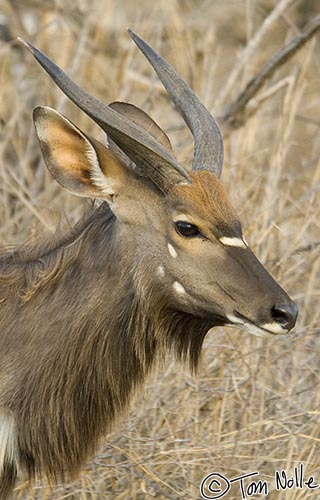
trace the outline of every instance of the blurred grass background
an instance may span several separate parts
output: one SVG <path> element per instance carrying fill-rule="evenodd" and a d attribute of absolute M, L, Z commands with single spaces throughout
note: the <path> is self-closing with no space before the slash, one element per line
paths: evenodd
<path fill-rule="evenodd" d="M 124 417 L 102 444 L 100 452 L 83 470 L 79 479 L 71 484 L 50 487 L 41 480 L 32 488 L 21 482 L 15 493 L 14 499 L 36 500 L 157 499 L 197 499 L 201 478 L 216 470 L 230 478 L 257 470 L 261 478 L 270 481 L 269 499 L 291 500 L 320 497 L 320 492 L 303 490 L 272 491 L 274 471 L 305 464 L 306 474 L 320 480 L 320 390 L 319 300 L 320 290 L 320 143 L 319 138 L 320 116 L 320 34 L 316 36 L 270 78 L 250 103 L 242 127 L 235 129 L 224 126 L 226 157 L 223 180 L 242 219 L 247 240 L 261 260 L 299 305 L 300 313 L 295 333 L 283 338 L 260 339 L 233 328 L 214 329 L 207 335 L 200 369 L 195 377 L 172 361 L 151 377 Z M 125 28 L 129 26 L 161 52 L 188 81 L 215 117 L 221 114 L 265 62 L 320 11 L 319 0 L 177 0 L 170 1 L 124 0 L 0 0 L 0 240 L 2 244 L 20 243 L 44 233 L 50 235 L 59 224 L 67 228 L 81 217 L 85 202 L 61 190 L 50 178 L 41 158 L 32 123 L 32 109 L 37 105 L 49 105 L 64 113 L 81 128 L 104 141 L 102 132 L 66 99 L 16 39 L 19 35 L 40 47 L 83 86 L 104 101 L 125 100 L 142 107 L 168 132 L 180 161 L 186 166 L 190 165 L 193 147 L 191 136 L 172 107 L 155 75 L 126 33 Z M 240 499 L 239 488 L 233 487 L 227 499 Z"/>

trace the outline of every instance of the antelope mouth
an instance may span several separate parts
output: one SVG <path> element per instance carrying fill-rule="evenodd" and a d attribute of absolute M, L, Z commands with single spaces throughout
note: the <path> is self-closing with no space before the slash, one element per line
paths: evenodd
<path fill-rule="evenodd" d="M 254 322 L 245 316 L 241 314 L 236 311 L 234 311 L 232 315 L 227 315 L 228 320 L 234 325 L 242 327 L 250 333 L 257 336 L 262 336 L 275 335 L 275 336 L 287 334 L 289 331 L 289 329 L 285 328 L 280 324 L 276 322 L 269 323 L 265 323 L 258 325 Z"/>

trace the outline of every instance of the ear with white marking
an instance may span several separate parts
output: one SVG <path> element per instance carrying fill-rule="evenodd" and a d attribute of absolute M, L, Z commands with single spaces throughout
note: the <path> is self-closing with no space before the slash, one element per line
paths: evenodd
<path fill-rule="evenodd" d="M 116 157 L 107 148 L 97 141 L 88 137 L 70 121 L 58 112 L 48 107 L 36 107 L 33 113 L 34 123 L 42 154 L 47 167 L 54 178 L 63 188 L 76 195 L 83 197 L 96 197 L 103 198 L 111 203 L 115 194 L 129 173 Z"/>

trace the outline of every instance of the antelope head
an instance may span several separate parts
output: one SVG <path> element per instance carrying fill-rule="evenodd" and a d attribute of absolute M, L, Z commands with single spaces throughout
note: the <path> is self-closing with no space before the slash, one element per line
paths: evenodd
<path fill-rule="evenodd" d="M 175 158 L 168 137 L 148 115 L 131 104 L 117 103 L 106 105 L 82 89 L 45 55 L 30 44 L 26 43 L 29 50 L 65 94 L 106 132 L 109 140 L 108 148 L 85 134 L 61 114 L 49 108 L 36 108 L 34 115 L 35 126 L 45 161 L 54 178 L 66 189 L 80 196 L 101 198 L 107 201 L 115 215 L 118 235 L 131 250 L 132 266 L 136 274 L 137 288 L 141 287 L 141 298 L 147 286 L 165 301 L 167 309 L 189 314 L 207 321 L 211 325 L 234 324 L 245 327 L 249 332 L 257 334 L 285 334 L 294 327 L 298 311 L 294 303 L 258 260 L 247 244 L 238 218 L 227 197 L 220 180 L 223 161 L 223 141 L 218 125 L 187 84 L 163 58 L 133 32 L 129 31 L 133 40 L 154 68 L 172 100 L 194 136 L 194 155 L 191 173 L 187 172 Z"/>

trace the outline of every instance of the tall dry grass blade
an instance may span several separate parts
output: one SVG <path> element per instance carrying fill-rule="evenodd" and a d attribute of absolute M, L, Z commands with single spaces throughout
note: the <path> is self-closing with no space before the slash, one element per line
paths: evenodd
<path fill-rule="evenodd" d="M 254 54 L 258 49 L 260 43 L 267 35 L 275 23 L 296 3 L 301 3 L 301 0 L 280 0 L 268 16 L 263 22 L 254 36 L 242 52 L 237 62 L 229 76 L 227 81 L 217 98 L 217 106 L 224 102 L 231 89 L 235 86 L 241 72 L 247 61 L 252 58 Z"/>
<path fill-rule="evenodd" d="M 219 118 L 219 121 L 223 122 L 230 126 L 230 127 L 237 128 L 243 125 L 244 117 L 243 112 L 249 100 L 253 98 L 265 82 L 272 77 L 276 70 L 293 57 L 315 34 L 320 28 L 320 14 L 310 21 L 301 33 L 295 37 L 271 57 L 269 61 L 265 64 L 256 76 L 251 79 L 244 89 L 231 105 L 230 104 Z"/>

